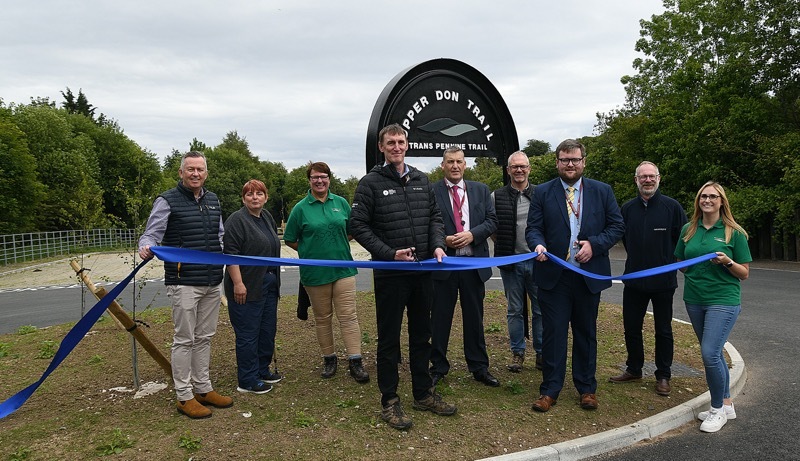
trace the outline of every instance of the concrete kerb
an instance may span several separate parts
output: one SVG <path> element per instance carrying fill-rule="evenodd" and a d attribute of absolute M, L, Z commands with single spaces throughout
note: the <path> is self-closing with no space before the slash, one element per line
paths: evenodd
<path fill-rule="evenodd" d="M 698 413 L 707 410 L 710 405 L 710 392 L 706 392 L 697 397 L 670 409 L 627 426 L 584 437 L 543 447 L 484 459 L 483 461 L 557 461 L 580 460 L 630 446 L 643 440 L 650 439 L 695 420 Z M 731 343 L 726 343 L 725 348 L 731 360 L 730 383 L 732 396 L 738 395 L 744 387 L 747 378 L 745 364 L 741 356 Z"/>

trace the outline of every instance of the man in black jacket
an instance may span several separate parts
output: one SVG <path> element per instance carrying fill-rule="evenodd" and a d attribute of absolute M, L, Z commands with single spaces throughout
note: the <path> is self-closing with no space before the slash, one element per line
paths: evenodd
<path fill-rule="evenodd" d="M 627 252 L 625 274 L 669 264 L 675 262 L 673 253 L 682 228 L 687 221 L 685 212 L 677 201 L 658 192 L 660 181 L 659 170 L 655 164 L 644 160 L 637 168 L 634 177 L 640 195 L 622 205 L 621 211 L 625 225 L 625 233 L 622 240 Z M 649 303 L 653 305 L 655 332 L 656 393 L 665 396 L 670 394 L 671 365 L 673 358 L 672 306 L 674 293 L 677 287 L 676 271 L 644 278 L 624 281 L 623 300 L 623 315 L 624 331 L 627 353 L 626 370 L 621 374 L 610 378 L 610 382 L 621 383 L 641 380 L 644 357 L 642 330 L 644 317 Z"/>
<path fill-rule="evenodd" d="M 360 180 L 355 192 L 350 221 L 350 233 L 371 255 L 375 261 L 420 261 L 434 257 L 440 262 L 445 255 L 444 231 L 442 218 L 426 175 L 403 162 L 408 146 L 406 133 L 400 125 L 392 124 L 380 130 L 378 147 L 385 157 L 384 165 L 377 165 Z M 412 376 L 413 408 L 447 416 L 456 414 L 456 407 L 445 403 L 435 391 L 428 368 L 431 352 L 431 301 L 433 297 L 433 282 L 429 272 L 419 271 L 373 270 L 378 336 L 377 361 L 377 375 L 382 407 L 381 417 L 391 427 L 402 430 L 412 427 L 412 422 L 403 411 L 397 391 L 399 379 L 397 367 L 400 362 L 400 336 L 404 312 L 407 308 L 409 344 L 409 363 Z"/>
<path fill-rule="evenodd" d="M 512 363 L 507 366 L 510 372 L 518 373 L 522 371 L 526 348 L 525 313 L 527 296 L 531 304 L 531 333 L 532 345 L 535 352 L 535 368 L 542 369 L 542 315 L 537 296 L 537 288 L 534 276 L 534 259 L 529 259 L 514 264 L 499 266 L 501 276 L 507 301 L 507 322 L 509 337 L 509 344 L 512 354 Z M 530 165 L 527 154 L 521 151 L 516 151 L 508 157 L 507 168 L 510 179 L 509 183 L 493 192 L 492 197 L 498 219 L 498 227 L 494 237 L 494 256 L 502 256 L 531 253 L 525 238 L 528 212 L 535 186 L 529 183 Z"/>
<path fill-rule="evenodd" d="M 223 269 L 221 265 L 165 263 L 165 282 L 171 302 L 174 327 L 171 361 L 178 411 L 194 419 L 210 417 L 212 413 L 206 406 L 225 408 L 233 405 L 233 400 L 214 391 L 209 374 L 211 339 L 216 331 L 220 303 Z M 183 155 L 179 171 L 180 180 L 176 187 L 161 194 L 155 201 L 144 232 L 139 241 L 139 256 L 145 260 L 153 257 L 151 246 L 162 245 L 221 253 L 224 229 L 218 196 L 203 187 L 208 175 L 206 157 L 200 152 L 192 151 Z"/>

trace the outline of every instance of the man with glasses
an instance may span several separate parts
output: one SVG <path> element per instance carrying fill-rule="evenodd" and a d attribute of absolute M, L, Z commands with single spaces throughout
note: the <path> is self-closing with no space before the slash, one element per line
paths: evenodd
<path fill-rule="evenodd" d="M 608 184 L 582 177 L 585 166 L 586 149 L 579 141 L 567 139 L 556 148 L 558 178 L 539 185 L 535 188 L 529 211 L 526 238 L 529 247 L 538 254 L 535 275 L 539 289 L 538 296 L 543 318 L 543 380 L 540 386 L 540 395 L 532 406 L 533 411 L 547 412 L 557 401 L 565 379 L 569 330 L 571 325 L 573 339 L 572 358 L 572 377 L 574 385 L 580 395 L 580 407 L 586 410 L 594 410 L 599 406 L 596 395 L 597 319 L 601 291 L 611 286 L 611 280 L 598 280 L 565 268 L 549 259 L 545 252 L 549 252 L 577 268 L 599 275 L 611 275 L 609 251 L 624 234 L 624 224 L 613 191 Z"/>
<path fill-rule="evenodd" d="M 645 160 L 636 168 L 634 179 L 639 192 L 638 196 L 623 204 L 621 211 L 625 225 L 625 233 L 622 240 L 627 252 L 625 274 L 674 263 L 675 259 L 673 255 L 682 227 L 688 221 L 685 212 L 677 201 L 659 193 L 660 177 L 657 165 Z M 612 383 L 637 382 L 641 380 L 644 357 L 642 329 L 648 304 L 652 303 L 655 329 L 655 370 L 656 383 L 655 390 L 658 395 L 668 396 L 670 392 L 671 365 L 673 358 L 673 337 L 672 326 L 673 298 L 677 285 L 676 270 L 663 274 L 637 279 L 624 281 L 623 300 L 623 314 L 624 334 L 627 353 L 626 368 L 623 373 L 609 378 Z"/>
<path fill-rule="evenodd" d="M 492 193 L 498 220 L 497 232 L 493 235 L 495 256 L 505 256 L 530 253 L 525 237 L 528 213 L 534 186 L 529 183 L 530 164 L 527 154 L 518 150 L 509 156 L 507 169 L 510 179 L 509 183 Z M 526 351 L 524 311 L 526 293 L 530 300 L 531 308 L 531 336 L 533 348 L 535 352 L 535 367 L 541 370 L 542 332 L 542 318 L 537 296 L 537 289 L 534 278 L 534 260 L 530 259 L 516 264 L 499 266 L 501 276 L 507 301 L 507 321 L 512 361 L 507 367 L 514 374 L 522 371 Z"/>

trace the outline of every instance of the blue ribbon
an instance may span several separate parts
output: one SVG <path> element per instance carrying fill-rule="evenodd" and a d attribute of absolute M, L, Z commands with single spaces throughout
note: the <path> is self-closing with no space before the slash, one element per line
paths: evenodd
<path fill-rule="evenodd" d="M 60 345 L 49 366 L 38 380 L 9 398 L 0 404 L 0 420 L 12 413 L 22 406 L 33 393 L 44 381 L 63 361 L 72 351 L 97 321 L 109 305 L 116 299 L 137 273 L 148 261 L 143 261 L 123 280 L 94 305 L 76 324 L 66 335 Z"/>
<path fill-rule="evenodd" d="M 352 267 L 388 270 L 425 271 L 444 270 L 466 270 L 513 264 L 536 257 L 537 253 L 531 253 L 500 257 L 445 257 L 441 263 L 431 259 L 418 262 L 325 260 L 282 258 L 230 255 L 170 247 L 151 247 L 152 252 L 162 261 L 188 263 L 228 265 Z M 142 262 L 122 281 L 91 308 L 66 335 L 49 366 L 37 381 L 0 403 L 0 419 L 4 418 L 22 406 L 33 393 L 72 351 L 96 322 L 110 304 L 116 299 L 137 273 L 149 260 Z M 549 259 L 553 262 L 587 277 L 602 280 L 623 280 L 647 277 L 676 270 L 715 258 L 716 254 L 712 253 L 676 263 L 618 276 L 599 275 L 588 272 L 546 252 Z"/>
<path fill-rule="evenodd" d="M 513 264 L 537 257 L 537 253 L 530 253 L 498 257 L 464 257 L 450 256 L 443 258 L 441 264 L 434 258 L 418 262 L 382 261 L 358 261 L 279 258 L 221 254 L 173 247 L 151 247 L 151 251 L 163 262 L 229 265 L 275 266 L 317 266 L 416 271 L 466 270 Z M 601 275 L 588 272 L 565 261 L 548 252 L 543 253 L 553 262 L 587 277 L 602 280 L 624 280 L 641 278 L 673 271 L 699 263 L 716 257 L 715 252 L 687 260 L 618 276 Z"/>

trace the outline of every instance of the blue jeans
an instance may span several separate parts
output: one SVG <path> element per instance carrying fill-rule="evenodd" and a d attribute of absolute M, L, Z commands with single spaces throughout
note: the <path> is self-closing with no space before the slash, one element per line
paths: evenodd
<path fill-rule="evenodd" d="M 277 278 L 275 274 L 267 272 L 263 279 L 262 292 L 263 296 L 261 300 L 238 304 L 232 298 L 228 300 L 228 307 L 231 324 L 235 333 L 235 349 L 236 353 L 238 382 L 239 386 L 247 388 L 255 385 L 261 377 L 266 375 L 274 354 L 277 323 L 277 311 L 278 297 Z"/>
<path fill-rule="evenodd" d="M 701 351 L 707 382 L 711 396 L 711 407 L 716 408 L 721 408 L 723 404 L 723 399 L 730 398 L 730 378 L 728 366 L 723 355 L 723 348 L 741 310 L 741 305 L 715 305 L 705 306 L 686 303 L 687 312 L 701 347 Z"/>
<path fill-rule="evenodd" d="M 527 292 L 532 308 L 532 314 L 530 318 L 533 347 L 538 355 L 542 352 L 542 315 L 537 296 L 537 287 L 535 283 L 533 268 L 535 263 L 534 258 L 511 265 L 508 269 L 504 268 L 500 269 L 501 276 L 508 305 L 507 318 L 510 348 L 513 353 L 524 353 L 526 348 L 525 339 L 525 331 L 523 315 L 524 301 L 524 292 Z"/>

